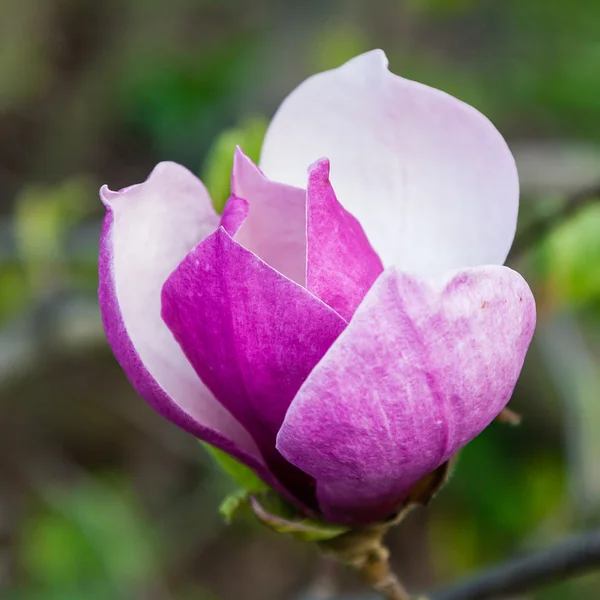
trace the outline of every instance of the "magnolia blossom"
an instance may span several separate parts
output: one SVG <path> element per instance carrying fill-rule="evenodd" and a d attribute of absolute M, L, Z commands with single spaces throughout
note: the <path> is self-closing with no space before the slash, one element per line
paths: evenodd
<path fill-rule="evenodd" d="M 234 158 L 231 194 L 222 216 L 216 214 L 203 183 L 181 165 L 160 163 L 145 182 L 116 192 L 104 187 L 100 194 L 107 210 L 101 242 L 99 295 L 104 326 L 111 348 L 138 393 L 159 413 L 188 432 L 232 455 L 303 511 L 338 523 L 359 524 L 386 519 L 398 508 L 416 482 L 442 464 L 479 433 L 496 417 L 510 399 L 535 328 L 535 303 L 524 278 L 503 265 L 514 236 L 518 209 L 518 179 L 514 160 L 502 136 L 480 112 L 445 93 L 389 73 L 384 52 L 372 50 L 336 69 L 310 77 L 287 97 L 272 120 L 264 142 L 259 168 L 238 148 Z"/>

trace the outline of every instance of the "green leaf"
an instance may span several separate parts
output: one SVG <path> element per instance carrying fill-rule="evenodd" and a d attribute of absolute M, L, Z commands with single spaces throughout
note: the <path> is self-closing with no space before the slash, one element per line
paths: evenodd
<path fill-rule="evenodd" d="M 230 182 L 233 163 L 233 157 L 236 146 L 240 146 L 246 155 L 254 161 L 258 162 L 262 142 L 269 122 L 263 117 L 254 116 L 244 119 L 239 126 L 224 131 L 216 139 L 210 149 L 202 170 L 201 178 L 210 193 L 215 208 L 220 214 L 230 193 Z"/>
<path fill-rule="evenodd" d="M 217 448 L 204 442 L 200 442 L 213 458 L 222 470 L 238 485 L 245 490 L 252 492 L 258 492 L 265 491 L 270 489 L 251 469 L 239 462 L 228 454 Z"/>

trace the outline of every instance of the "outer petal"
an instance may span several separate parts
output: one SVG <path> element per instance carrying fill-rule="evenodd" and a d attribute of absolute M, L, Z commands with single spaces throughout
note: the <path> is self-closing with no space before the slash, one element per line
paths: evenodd
<path fill-rule="evenodd" d="M 306 184 L 306 163 L 303 168 L 302 190 L 268 180 L 247 156 L 238 148 L 235 153 L 232 180 L 232 194 L 247 201 L 249 205 L 248 215 L 235 236 L 236 241 L 249 249 L 275 269 L 299 284 L 304 285 L 306 276 L 306 192 L 304 188 Z"/>
<path fill-rule="evenodd" d="M 389 518 L 415 482 L 441 464 L 486 427 L 509 401 L 535 327 L 535 303 L 526 282 L 515 272 L 505 267 L 483 267 L 459 273 L 441 287 L 389 269 L 379 278 L 358 309 L 352 321 L 306 381 L 291 406 L 278 437 L 277 449 L 291 462 L 316 478 L 318 499 L 328 520 L 343 522 L 367 522 Z"/>
<path fill-rule="evenodd" d="M 329 160 L 323 159 L 313 165 L 310 170 L 307 192 L 307 288 L 333 308 L 345 319 L 349 320 L 369 289 L 383 270 L 381 260 L 371 246 L 359 222 L 340 205 L 329 180 Z"/>
<path fill-rule="evenodd" d="M 230 237 L 223 227 L 194 248 L 169 278 L 163 289 L 163 317 L 199 376 L 221 402 L 252 435 L 269 466 L 297 497 L 314 505 L 314 488 L 312 480 L 284 460 L 275 448 L 276 436 L 290 403 L 305 379 L 346 325 L 340 316 L 301 286 L 283 276 Z"/>
<path fill-rule="evenodd" d="M 518 210 L 518 179 L 514 160 L 503 138 L 489 121 L 475 109 L 442 92 L 391 74 L 387 69 L 387 59 L 382 51 L 376 50 L 355 58 L 338 69 L 312 76 L 291 93 L 276 113 L 265 138 L 260 165 L 268 177 L 292 185 L 303 185 L 306 166 L 325 155 L 332 163 L 331 180 L 341 202 L 359 221 L 386 266 L 396 265 L 406 271 L 427 274 L 471 266 L 503 263 L 513 240 Z"/>
<path fill-rule="evenodd" d="M 219 403 L 199 379 L 161 318 L 160 290 L 168 276 L 194 245 L 217 227 L 219 218 L 214 212 L 207 192 L 201 182 L 186 169 L 174 163 L 161 163 L 154 170 L 146 182 L 115 193 L 103 186 L 101 197 L 107 208 L 101 241 L 99 265 L 99 300 L 103 322 L 111 348 L 137 392 L 163 416 L 190 433 L 228 452 L 254 469 L 268 482 L 272 481 L 256 446 L 248 434 Z"/>

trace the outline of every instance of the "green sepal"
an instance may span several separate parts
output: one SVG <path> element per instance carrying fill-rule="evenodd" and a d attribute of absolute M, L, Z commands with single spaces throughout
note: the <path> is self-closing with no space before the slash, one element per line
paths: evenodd
<path fill-rule="evenodd" d="M 243 489 L 239 489 L 227 495 L 221 503 L 219 507 L 219 512 L 226 524 L 231 524 L 232 522 L 244 507 L 249 506 L 249 494 L 248 490 Z"/>
<path fill-rule="evenodd" d="M 270 489 L 268 485 L 264 482 L 248 467 L 244 465 L 225 452 L 205 442 L 200 442 L 205 449 L 206 449 L 223 471 L 239 486 L 244 490 L 253 493 L 266 491 Z M 228 499 L 226 498 L 224 504 Z"/>
<path fill-rule="evenodd" d="M 276 532 L 291 535 L 295 538 L 307 542 L 320 542 L 333 539 L 348 532 L 349 528 L 341 525 L 331 524 L 321 520 L 307 518 L 300 514 L 290 505 L 283 500 L 279 495 L 272 491 L 254 494 L 249 497 L 250 506 L 255 516 L 260 522 Z"/>

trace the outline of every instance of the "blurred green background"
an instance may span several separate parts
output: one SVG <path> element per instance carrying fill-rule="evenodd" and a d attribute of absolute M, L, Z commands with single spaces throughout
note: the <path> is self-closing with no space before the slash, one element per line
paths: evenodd
<path fill-rule="evenodd" d="M 191 0 L 1 0 L 0 15 L 0 597 L 15 600 L 290 600 L 305 590 L 318 575 L 316 551 L 243 519 L 225 527 L 216 508 L 231 486 L 193 439 L 159 418 L 134 394 L 104 342 L 95 296 L 98 237 L 102 210 L 96 191 L 103 182 L 115 189 L 143 180 L 159 159 L 177 160 L 203 176 L 217 203 L 226 199 L 231 151 L 236 142 L 256 158 L 267 121 L 285 94 L 310 73 L 337 66 L 357 53 L 377 46 L 386 49 L 393 71 L 448 91 L 484 111 L 507 137 L 519 165 L 523 187 L 521 227 L 560 210 L 571 195 L 600 183 L 600 2 L 593 0 L 385 0 L 377 1 Z M 390 538 L 396 568 L 411 587 L 420 589 L 452 580 L 490 562 L 548 544 L 568 533 L 599 523 L 600 506 L 600 203 L 589 202 L 536 243 L 511 259 L 533 285 L 539 305 L 539 328 L 511 406 L 525 417 L 520 428 L 494 424 L 465 450 L 450 484 L 428 509 L 413 514 Z M 590 575 L 528 596 L 546 600 L 599 598 L 600 577 Z M 358 587 L 351 575 L 339 576 L 344 590 Z"/>

